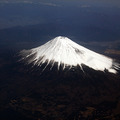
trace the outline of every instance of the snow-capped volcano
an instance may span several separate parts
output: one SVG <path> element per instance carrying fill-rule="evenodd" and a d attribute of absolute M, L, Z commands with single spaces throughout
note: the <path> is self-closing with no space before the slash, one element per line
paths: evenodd
<path fill-rule="evenodd" d="M 114 62 L 114 60 L 110 58 L 92 51 L 84 47 L 83 47 L 69 39 L 70 38 L 59 36 L 49 41 L 43 45 L 36 48 L 35 48 L 28 50 L 23 50 L 19 53 L 22 55 L 22 59 L 27 61 L 28 64 L 33 63 L 33 65 L 41 66 L 44 63 L 46 63 L 46 67 L 45 68 L 50 64 L 51 64 L 51 68 L 53 67 L 56 62 L 58 67 L 58 70 L 61 64 L 63 65 L 63 69 L 67 67 L 70 67 L 79 65 L 83 71 L 82 64 L 83 64 L 95 70 L 99 70 L 102 71 L 107 70 L 112 73 L 116 73 L 117 71 L 115 70 L 119 69 L 119 64 Z"/>

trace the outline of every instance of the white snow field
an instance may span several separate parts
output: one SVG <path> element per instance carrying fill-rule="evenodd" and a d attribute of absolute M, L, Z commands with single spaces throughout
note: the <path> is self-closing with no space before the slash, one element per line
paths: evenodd
<path fill-rule="evenodd" d="M 79 65 L 83 70 L 82 65 L 83 64 L 95 70 L 99 70 L 102 71 L 107 70 L 112 73 L 117 73 L 117 71 L 116 70 L 120 68 L 119 64 L 114 62 L 114 60 L 110 58 L 103 55 L 99 54 L 84 47 L 74 42 L 68 38 L 67 37 L 59 36 L 49 41 L 43 45 L 39 46 L 39 47 L 28 50 L 22 50 L 20 53 L 21 56 L 22 54 L 22 59 L 24 60 L 28 58 L 29 58 L 27 61 L 28 64 L 33 63 L 33 65 L 41 66 L 43 63 L 47 63 L 46 66 L 50 64 L 51 62 L 51 68 L 53 67 L 55 62 L 57 62 L 58 68 L 59 70 L 60 64 L 63 64 L 63 69 L 64 69 L 69 66 L 71 69 L 71 67 Z"/>

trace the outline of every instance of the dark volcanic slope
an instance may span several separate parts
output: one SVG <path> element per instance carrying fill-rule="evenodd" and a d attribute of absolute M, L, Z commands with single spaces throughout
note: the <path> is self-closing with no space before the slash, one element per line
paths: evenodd
<path fill-rule="evenodd" d="M 0 79 L 1 77 L 0 84 L 0 119 L 3 120 L 40 120 L 74 120 L 72 119 L 79 120 L 84 120 L 88 119 L 90 120 L 99 119 L 97 120 L 106 119 L 120 119 L 120 92 L 119 94 L 120 86 L 120 74 L 115 75 L 107 72 L 105 73 L 99 71 L 95 71 L 85 66 L 84 67 L 85 72 L 84 73 L 77 67 L 73 69 L 69 70 L 67 69 L 63 71 L 57 71 L 55 66 L 50 72 L 48 67 L 43 73 L 41 68 L 45 66 L 44 65 L 40 68 L 32 68 L 29 64 L 29 66 L 19 62 L 15 62 L 19 59 L 16 57 L 12 57 L 14 53 L 8 54 L 10 53 L 1 54 L 0 65 Z"/>

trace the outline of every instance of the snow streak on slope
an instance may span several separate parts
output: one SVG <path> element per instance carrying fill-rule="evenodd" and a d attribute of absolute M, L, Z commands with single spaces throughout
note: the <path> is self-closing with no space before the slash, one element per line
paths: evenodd
<path fill-rule="evenodd" d="M 106 69 L 110 72 L 114 73 L 118 72 L 115 70 L 119 69 L 119 64 L 114 62 L 113 59 L 109 58 L 105 56 L 92 51 L 86 48 L 79 45 L 68 38 L 66 37 L 59 36 L 49 41 L 45 44 L 36 48 L 35 48 L 28 50 L 23 50 L 19 53 L 22 55 L 22 59 L 27 61 L 28 64 L 33 63 L 33 65 L 41 66 L 43 63 L 47 63 L 46 66 L 46 68 L 48 64 L 51 64 L 51 69 L 54 65 L 56 61 L 59 69 L 60 65 L 63 64 L 63 69 L 67 67 L 70 67 L 79 65 L 81 68 L 82 70 L 82 64 L 83 64 L 89 67 L 95 69 L 93 70 L 98 70 L 103 71 Z"/>

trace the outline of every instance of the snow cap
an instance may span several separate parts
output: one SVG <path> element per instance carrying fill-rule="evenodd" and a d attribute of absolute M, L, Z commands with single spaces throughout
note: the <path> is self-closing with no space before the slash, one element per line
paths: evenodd
<path fill-rule="evenodd" d="M 24 50 L 19 53 L 22 55 L 22 59 L 27 59 L 27 62 L 28 64 L 33 63 L 33 65 L 41 66 L 43 63 L 47 63 L 46 68 L 48 64 L 51 64 L 51 69 L 56 61 L 59 70 L 60 65 L 63 64 L 63 69 L 64 69 L 69 66 L 70 67 L 79 65 L 83 70 L 82 65 L 83 64 L 95 70 L 98 70 L 103 71 L 107 70 L 112 73 L 117 73 L 117 69 L 120 69 L 119 64 L 114 62 L 113 59 L 110 58 L 103 55 L 99 54 L 84 47 L 74 42 L 68 38 L 67 37 L 59 36 L 49 41 L 43 45 L 39 46 L 39 47 L 28 50 Z"/>

